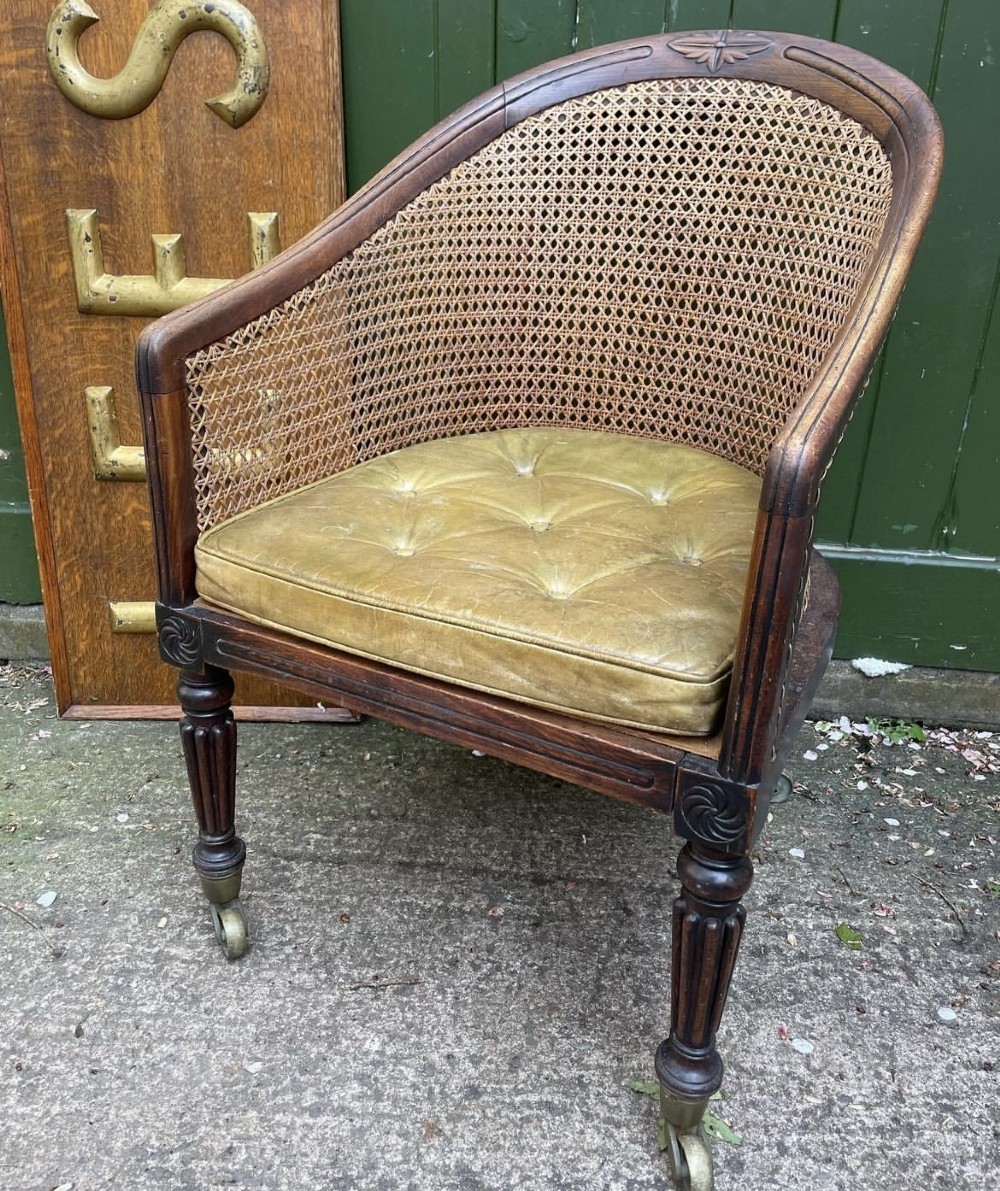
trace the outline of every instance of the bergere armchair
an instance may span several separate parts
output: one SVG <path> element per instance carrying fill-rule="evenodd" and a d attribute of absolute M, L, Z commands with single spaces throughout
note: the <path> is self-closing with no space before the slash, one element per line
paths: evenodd
<path fill-rule="evenodd" d="M 148 327 L 137 350 L 158 564 L 160 653 L 180 670 L 181 735 L 200 832 L 193 858 L 227 956 L 240 956 L 248 943 L 239 894 L 245 847 L 234 827 L 236 748 L 230 671 L 249 673 L 667 814 L 683 841 L 674 914 L 670 1034 L 655 1054 L 672 1173 L 680 1187 L 710 1188 L 712 1165 L 698 1125 L 724 1070 L 714 1042 L 743 930 L 750 857 L 790 744 L 830 654 L 839 599 L 834 575 L 811 546 L 820 485 L 890 321 L 934 195 L 942 152 L 939 124 L 925 96 L 906 78 L 857 51 L 796 35 L 714 31 L 646 38 L 589 51 L 538 68 L 494 89 L 432 130 L 305 239 L 251 276 Z"/>

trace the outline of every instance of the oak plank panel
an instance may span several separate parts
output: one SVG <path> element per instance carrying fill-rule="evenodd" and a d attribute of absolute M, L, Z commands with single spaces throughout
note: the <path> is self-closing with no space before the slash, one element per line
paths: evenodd
<path fill-rule="evenodd" d="M 231 85 L 235 61 L 232 49 L 219 34 L 200 31 L 181 42 L 159 93 L 147 109 L 128 119 L 103 121 L 78 109 L 61 96 L 49 74 L 43 46 L 53 0 L 33 0 L 0 12 L 0 100 L 5 114 L 0 145 L 7 196 L 3 284 L 28 474 L 32 493 L 59 707 L 173 701 L 173 678 L 158 660 L 153 636 L 111 634 L 108 601 L 153 599 L 155 588 L 148 496 L 142 483 L 94 481 L 83 392 L 87 385 L 113 386 L 123 442 L 141 442 L 133 359 L 135 339 L 147 319 L 78 313 L 66 232 L 66 208 L 98 210 L 106 267 L 110 272 L 148 274 L 152 267 L 151 234 L 183 233 L 189 276 L 236 277 L 249 269 L 247 211 L 277 211 L 285 245 L 301 236 L 342 201 L 343 185 L 335 5 L 316 0 L 277 9 L 252 1 L 272 62 L 270 91 L 260 111 L 238 130 L 226 125 L 202 102 Z M 93 75 L 109 78 L 121 70 L 148 6 L 143 0 L 125 0 L 113 7 L 98 5 L 103 18 L 80 37 L 79 58 Z M 255 693 L 274 705 L 283 697 L 273 688 Z"/>

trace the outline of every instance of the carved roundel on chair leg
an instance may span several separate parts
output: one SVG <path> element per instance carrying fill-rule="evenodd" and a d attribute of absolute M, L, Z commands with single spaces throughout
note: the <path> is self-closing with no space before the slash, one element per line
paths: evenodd
<path fill-rule="evenodd" d="M 179 616 L 168 616 L 161 620 L 159 630 L 159 645 L 161 654 L 165 660 L 179 667 L 187 667 L 195 665 L 201 659 L 201 644 L 199 628 L 196 623 Z"/>
<path fill-rule="evenodd" d="M 746 792 L 737 786 L 701 779 L 681 790 L 676 811 L 679 834 L 711 845 L 728 849 L 743 842 L 750 828 L 749 807 Z"/>

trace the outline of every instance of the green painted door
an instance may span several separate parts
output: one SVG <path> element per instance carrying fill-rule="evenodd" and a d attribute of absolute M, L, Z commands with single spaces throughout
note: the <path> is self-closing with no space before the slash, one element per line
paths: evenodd
<path fill-rule="evenodd" d="M 348 186 L 356 190 L 394 155 L 438 120 L 497 81 L 551 57 L 625 37 L 689 28 L 737 27 L 801 31 L 854 45 L 903 70 L 928 91 L 941 113 L 947 140 L 946 168 L 937 208 L 885 351 L 826 485 L 819 534 L 846 590 L 837 652 L 841 656 L 875 655 L 925 665 L 1000 670 L 1000 450 L 1000 317 L 993 318 L 1000 278 L 1000 151 L 994 131 L 1000 124 L 1000 2 L 986 0 L 341 0 Z M 0 523 L 0 547 L 13 539 Z M 0 420 L 10 400 L 0 393 Z"/>
<path fill-rule="evenodd" d="M 5 347 L 6 342 L 2 319 L 0 315 L 0 602 L 20 604 L 36 603 L 41 598 L 21 444 L 18 432 L 9 362 Z"/>

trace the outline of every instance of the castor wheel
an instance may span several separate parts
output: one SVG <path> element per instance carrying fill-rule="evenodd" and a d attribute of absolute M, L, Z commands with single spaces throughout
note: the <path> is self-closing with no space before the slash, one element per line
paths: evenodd
<path fill-rule="evenodd" d="M 664 1121 L 667 1157 L 676 1191 L 713 1191 L 714 1183 L 711 1153 L 701 1128 L 680 1130 L 668 1122 Z"/>
<path fill-rule="evenodd" d="M 791 778 L 786 774 L 782 773 L 777 780 L 771 800 L 771 805 L 778 805 L 787 801 L 791 798 L 793 791 L 793 784 Z"/>
<path fill-rule="evenodd" d="M 227 960 L 231 960 L 241 957 L 246 952 L 248 944 L 248 932 L 245 912 L 239 898 L 223 904 L 210 904 L 216 934 Z"/>

